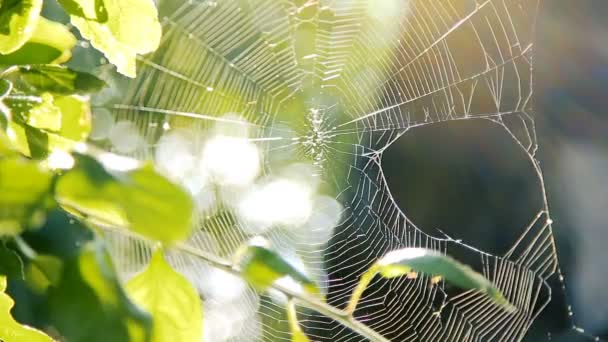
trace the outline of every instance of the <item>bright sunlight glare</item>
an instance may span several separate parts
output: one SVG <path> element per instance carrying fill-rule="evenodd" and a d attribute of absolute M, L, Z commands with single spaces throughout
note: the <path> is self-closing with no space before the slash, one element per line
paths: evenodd
<path fill-rule="evenodd" d="M 240 204 L 239 208 L 242 216 L 258 228 L 262 230 L 272 225 L 298 225 L 307 221 L 311 214 L 313 205 L 312 200 L 312 189 L 304 184 L 292 180 L 284 179 L 278 179 L 272 181 L 253 190 L 247 194 Z"/>
<path fill-rule="evenodd" d="M 255 144 L 249 141 L 245 138 L 238 138 L 218 135 L 207 142 L 204 148 L 202 156 L 202 163 L 209 169 L 214 180 L 222 185 L 237 186 L 243 186 L 249 184 L 256 178 L 260 171 L 260 159 L 259 152 Z"/>

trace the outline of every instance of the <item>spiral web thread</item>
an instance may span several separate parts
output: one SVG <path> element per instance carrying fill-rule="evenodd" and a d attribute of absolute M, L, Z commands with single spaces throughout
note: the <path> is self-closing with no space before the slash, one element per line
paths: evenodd
<path fill-rule="evenodd" d="M 159 51 L 140 59 L 138 78 L 130 82 L 119 102 L 107 106 L 117 120 L 129 120 L 137 125 L 149 145 L 142 157 L 150 156 L 167 122 L 204 132 L 217 123 L 253 128 L 260 147 L 265 153 L 264 174 L 272 174 L 272 155 L 287 151 L 293 158 L 314 163 L 317 175 L 334 190 L 333 195 L 344 208 L 339 226 L 330 242 L 313 245 L 280 229 L 269 233 L 278 244 L 292 245 L 309 266 L 309 272 L 326 273 L 331 303 L 342 308 L 361 274 L 373 260 L 394 249 L 406 247 L 427 247 L 450 254 L 453 249 L 465 249 L 479 258 L 477 269 L 494 282 L 519 310 L 511 315 L 477 292 L 447 293 L 442 283 L 430 286 L 428 277 L 375 280 L 365 294 L 354 316 L 393 341 L 520 341 L 552 296 L 546 280 L 560 275 L 541 169 L 535 157 L 537 150 L 534 119 L 531 110 L 533 33 L 540 0 L 407 0 L 395 1 L 329 0 L 226 0 L 216 1 L 159 2 L 164 34 Z M 512 227 L 523 232 L 507 253 L 495 256 L 448 237 L 433 237 L 422 232 L 395 203 L 382 173 L 382 153 L 397 139 L 415 128 L 446 121 L 484 119 L 504 129 L 527 155 L 538 176 L 539 189 L 544 200 L 527 227 Z M 228 209 L 200 216 L 199 228 L 221 240 L 221 249 L 195 234 L 189 244 L 204 250 L 227 255 L 247 238 L 238 219 Z M 119 234 L 108 235 L 119 268 L 128 273 L 140 270 L 151 250 L 144 243 Z M 308 312 L 301 312 L 301 324 L 313 340 L 336 341 L 359 340 L 356 335 L 330 319 Z M 212 269 L 187 255 L 174 251 L 170 262 L 198 285 L 205 282 Z M 253 325 L 241 335 L 270 340 L 289 340 L 289 334 L 261 317 L 263 335 Z M 260 302 L 259 317 L 280 308 L 271 301 Z M 249 289 L 241 307 L 258 305 L 257 295 Z M 248 122 L 224 119 L 224 113 L 238 113 Z M 301 112 L 286 114 L 295 108 L 306 108 Z M 346 270 L 354 276 L 337 277 Z"/>

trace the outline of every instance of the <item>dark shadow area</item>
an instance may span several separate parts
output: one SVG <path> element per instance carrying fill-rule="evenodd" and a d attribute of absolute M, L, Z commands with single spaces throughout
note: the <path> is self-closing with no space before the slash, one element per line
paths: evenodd
<path fill-rule="evenodd" d="M 538 178 L 529 158 L 501 126 L 487 120 L 469 120 L 430 125 L 412 130 L 399 139 L 384 152 L 382 162 L 387 184 L 397 204 L 414 223 L 430 235 L 442 237 L 441 232 L 472 246 L 495 255 L 503 255 L 517 239 L 542 207 L 542 195 Z"/>

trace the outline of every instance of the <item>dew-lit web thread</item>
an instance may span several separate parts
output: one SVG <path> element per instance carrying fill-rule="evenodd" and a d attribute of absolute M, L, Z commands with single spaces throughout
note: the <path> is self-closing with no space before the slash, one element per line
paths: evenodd
<path fill-rule="evenodd" d="M 226 113 L 238 113 L 247 119 L 259 138 L 278 138 L 278 143 L 263 145 L 268 153 L 288 148 L 301 157 L 320 161 L 318 166 L 345 161 L 346 184 L 321 168 L 324 181 L 340 186 L 337 197 L 346 209 L 331 246 L 318 246 L 329 264 L 330 288 L 341 287 L 340 293 L 333 293 L 332 303 L 345 304 L 357 279 L 341 279 L 330 277 L 347 268 L 361 274 L 372 260 L 395 248 L 420 246 L 448 252 L 460 247 L 477 254 L 483 271 L 518 309 L 516 314 L 508 314 L 482 295 L 471 291 L 447 297 L 442 284 L 430 287 L 428 278 L 382 280 L 376 279 L 361 301 L 356 317 L 365 322 L 372 316 L 371 327 L 394 340 L 509 341 L 520 340 L 551 297 L 546 280 L 554 274 L 558 265 L 542 176 L 535 155 L 537 147 L 533 118 L 530 110 L 533 28 L 539 0 L 467 1 L 400 1 L 400 20 L 376 18 L 370 15 L 368 1 L 344 0 L 327 1 L 230 0 L 185 2 L 168 11 L 163 19 L 164 35 L 158 52 L 140 59 L 138 79 L 132 81 L 121 102 L 110 107 L 117 118 L 136 122 L 152 147 L 163 133 L 162 123 L 170 119 L 172 124 L 192 127 L 204 132 Z M 386 184 L 381 167 L 382 153 L 397 138 L 420 126 L 446 121 L 484 118 L 505 129 L 528 156 L 537 173 L 544 202 L 528 227 L 512 227 L 522 231 L 522 236 L 504 256 L 488 254 L 449 237 L 429 237 L 407 218 L 407 208 L 398 208 Z M 338 94 L 342 115 L 323 116 L 325 139 L 311 156 L 303 136 L 292 137 L 284 127 L 304 124 L 308 113 L 285 117 L 283 105 L 309 89 L 324 90 Z M 227 210 L 199 220 L 201 229 L 222 241 L 221 251 L 194 236 L 192 245 L 227 256 L 246 238 L 238 219 Z M 119 234 L 108 235 L 121 270 L 135 272 L 149 256 L 149 247 Z M 357 337 L 329 319 L 314 314 L 303 316 L 302 324 L 315 340 L 347 341 Z M 176 253 L 170 261 L 197 283 L 203 281 L 209 269 L 191 257 Z M 296 246 L 305 260 L 310 247 L 301 245 L 297 237 L 274 229 L 273 240 Z M 271 340 L 289 339 L 289 333 L 266 326 Z M 307 260 L 311 273 L 322 272 L 323 265 L 317 260 Z M 273 173 L 266 162 L 264 173 Z"/>

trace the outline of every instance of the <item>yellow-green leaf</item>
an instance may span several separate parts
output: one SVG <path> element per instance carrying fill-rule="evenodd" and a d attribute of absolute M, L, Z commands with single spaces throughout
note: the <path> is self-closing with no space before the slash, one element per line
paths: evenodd
<path fill-rule="evenodd" d="M 54 100 L 53 96 L 49 93 L 43 93 L 40 97 L 41 103 L 31 107 L 28 111 L 26 121 L 29 126 L 45 130 L 58 131 L 61 127 L 61 110 L 55 106 L 53 102 Z"/>
<path fill-rule="evenodd" d="M 318 295 L 319 291 L 315 283 L 276 253 L 267 247 L 267 243 L 259 238 L 255 238 L 246 245 L 240 248 L 235 255 L 235 261 L 245 279 L 253 286 L 260 291 L 264 291 L 280 278 L 289 277 L 309 293 Z"/>
<path fill-rule="evenodd" d="M 25 276 L 28 284 L 35 292 L 42 293 L 47 290 L 49 286 L 58 284 L 60 280 L 63 265 L 60 259 L 51 255 L 44 255 L 38 254 L 29 262 L 25 271 Z"/>
<path fill-rule="evenodd" d="M 0 235 L 15 235 L 20 233 L 30 223 L 29 220 L 35 217 L 35 213 L 39 208 L 44 206 L 44 200 L 50 192 L 52 174 L 47 170 L 42 168 L 35 162 L 18 157 L 13 158 L 0 159 L 0 209 Z"/>
<path fill-rule="evenodd" d="M 86 140 L 91 130 L 91 117 L 90 106 L 87 100 L 78 96 L 54 96 L 49 93 L 43 93 L 40 97 L 34 96 L 18 96 L 5 98 L 3 101 L 10 113 L 12 120 L 8 126 L 8 136 L 12 141 L 14 146 L 24 155 L 39 158 L 45 157 L 54 150 L 70 150 L 76 143 Z"/>
<path fill-rule="evenodd" d="M 42 332 L 27 326 L 19 324 L 11 315 L 10 311 L 14 305 L 14 301 L 5 292 L 7 285 L 7 280 L 5 276 L 0 276 L 0 340 L 7 342 L 52 342 L 53 340 L 48 336 Z"/>
<path fill-rule="evenodd" d="M 86 95 L 99 91 L 106 85 L 104 81 L 91 74 L 70 69 L 64 66 L 52 65 L 27 65 L 19 68 L 19 74 L 22 80 L 26 83 L 37 93 L 49 92 L 54 94 L 71 95 L 75 94 Z"/>
<path fill-rule="evenodd" d="M 91 156 L 77 155 L 76 167 L 66 173 L 58 180 L 55 190 L 56 199 L 65 208 L 74 213 L 85 216 L 91 220 L 129 229 L 148 238 L 166 243 L 171 243 L 185 239 L 190 235 L 192 227 L 192 216 L 194 205 L 190 196 L 182 189 L 159 174 L 149 165 L 126 171 L 122 171 L 105 167 Z"/>
<path fill-rule="evenodd" d="M 499 289 L 491 282 L 482 275 L 475 271 L 470 267 L 461 263 L 450 257 L 439 252 L 432 250 L 420 248 L 407 248 L 390 252 L 377 261 L 380 274 L 388 278 L 404 275 L 412 270 L 432 275 L 440 276 L 448 283 L 463 289 L 475 289 L 485 293 L 498 303 L 509 307 L 510 311 L 514 309 L 506 300 Z"/>
<path fill-rule="evenodd" d="M 4 243 L 0 243 L 0 274 L 12 279 L 16 279 L 20 280 L 25 278 L 24 273 L 24 267 L 23 262 L 19 254 L 14 250 L 7 247 Z"/>
<path fill-rule="evenodd" d="M 95 19 L 85 19 L 89 18 L 97 18 L 95 0 L 77 0 L 83 11 L 83 16 L 71 15 L 71 21 L 79 30 L 83 37 L 89 40 L 94 47 L 104 53 L 110 63 L 114 64 L 119 72 L 130 77 L 136 77 L 136 54 L 145 54 L 156 50 L 159 44 L 162 31 L 158 18 L 158 14 L 153 0 L 104 0 L 104 6 L 109 20 L 101 23 Z"/>
<path fill-rule="evenodd" d="M 60 279 L 56 285 L 49 287 L 47 292 L 48 298 L 47 305 L 50 324 L 60 331 L 64 341 L 127 341 L 140 342 L 149 341 L 152 326 L 151 317 L 132 302 L 119 282 L 110 256 L 105 248 L 102 240 L 74 239 L 72 243 L 80 243 L 75 254 L 62 259 L 63 263 Z M 73 237 L 68 236 L 64 238 L 69 240 Z"/>
<path fill-rule="evenodd" d="M 162 251 L 158 250 L 154 253 L 147 268 L 127 282 L 125 288 L 133 301 L 153 316 L 152 342 L 180 341 L 189 342 L 199 342 L 202 338 L 202 309 L 200 299 L 196 291 L 186 278 L 172 269 L 170 265 L 164 259 Z"/>
<path fill-rule="evenodd" d="M 461 263 L 452 258 L 437 251 L 423 248 L 406 248 L 398 250 L 391 251 L 377 261 L 367 272 L 362 275 L 360 282 L 354 291 L 347 308 L 347 312 L 353 312 L 364 290 L 376 274 L 379 274 L 386 278 L 391 278 L 403 276 L 412 272 L 424 273 L 431 276 L 439 276 L 448 283 L 466 290 L 474 289 L 486 294 L 506 310 L 511 312 L 517 310 L 514 306 L 508 302 L 499 289 L 490 281 L 482 275 L 478 273 L 468 266 Z"/>
<path fill-rule="evenodd" d="M 42 7 L 43 0 L 5 0 L 0 3 L 0 54 L 6 54 L 14 52 L 29 40 L 35 31 Z"/>
<path fill-rule="evenodd" d="M 89 102 L 81 97 L 77 96 L 59 96 L 55 98 L 55 105 L 61 110 L 61 122 L 60 129 L 53 135 L 55 135 L 68 140 L 74 143 L 85 141 L 88 137 L 91 131 L 92 123 L 92 117 Z"/>
<path fill-rule="evenodd" d="M 0 55 L 0 64 L 7 65 L 46 64 L 51 63 L 57 64 L 67 62 L 72 56 L 71 51 L 77 42 L 76 38 L 65 25 L 40 17 L 37 24 L 36 29 L 30 39 L 19 49 L 7 55 Z"/>
<path fill-rule="evenodd" d="M 82 17 L 86 19 L 93 20 L 100 22 L 104 22 L 108 20 L 107 13 L 103 0 L 93 0 L 94 2 L 89 1 L 77 0 L 57 0 L 60 4 L 68 14 L 77 16 Z M 88 17 L 86 12 L 92 12 L 84 10 L 83 5 L 90 5 L 92 4 L 94 8 L 95 17 Z"/>

